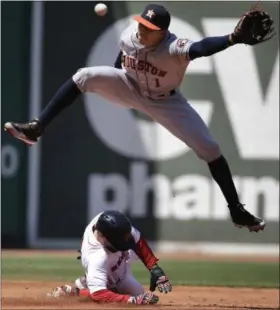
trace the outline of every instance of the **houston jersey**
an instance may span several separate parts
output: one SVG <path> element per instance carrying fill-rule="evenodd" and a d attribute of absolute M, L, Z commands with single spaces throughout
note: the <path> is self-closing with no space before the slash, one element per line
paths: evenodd
<path fill-rule="evenodd" d="M 178 39 L 175 34 L 168 32 L 165 38 L 158 46 L 150 48 L 146 48 L 139 43 L 137 36 L 137 25 L 134 24 L 127 27 L 121 35 L 120 42 L 120 48 L 123 52 L 122 61 L 122 67 L 131 78 L 137 83 L 140 90 L 143 95 L 163 94 L 179 88 L 190 60 L 188 56 L 188 52 L 192 43 L 193 42 L 187 39 Z"/>

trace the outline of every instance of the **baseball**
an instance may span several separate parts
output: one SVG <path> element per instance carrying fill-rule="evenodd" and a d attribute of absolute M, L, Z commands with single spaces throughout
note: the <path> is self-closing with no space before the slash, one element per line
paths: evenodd
<path fill-rule="evenodd" d="M 103 3 L 99 3 L 97 4 L 96 4 L 94 9 L 96 14 L 99 16 L 103 16 L 106 15 L 107 11 L 108 11 L 108 7 Z"/>

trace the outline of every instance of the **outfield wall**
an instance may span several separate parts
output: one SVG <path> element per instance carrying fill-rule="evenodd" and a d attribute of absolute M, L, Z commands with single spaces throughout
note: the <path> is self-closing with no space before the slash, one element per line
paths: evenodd
<path fill-rule="evenodd" d="M 29 110 L 29 83 L 30 75 L 29 71 L 30 59 L 30 19 L 32 2 L 2 2 L 1 5 L 1 121 L 1 126 L 8 120 L 24 121 L 28 118 Z M 27 181 L 28 171 L 28 150 L 26 146 L 11 138 L 2 130 L 1 135 L 1 219 L 2 247 L 21 246 L 25 244 L 26 238 Z"/>

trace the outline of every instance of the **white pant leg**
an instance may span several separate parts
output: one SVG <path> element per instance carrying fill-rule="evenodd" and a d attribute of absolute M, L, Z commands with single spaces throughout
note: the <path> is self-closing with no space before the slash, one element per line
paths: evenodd
<path fill-rule="evenodd" d="M 179 95 L 174 95 L 174 98 L 164 100 L 160 100 L 156 102 L 147 102 L 147 108 L 151 117 L 196 152 L 199 158 L 200 158 L 207 162 L 210 162 L 220 157 L 221 153 L 219 146 L 212 136 L 206 125 L 200 116 L 195 110 L 187 101 L 185 98 Z"/>
<path fill-rule="evenodd" d="M 86 285 L 89 290 L 91 294 L 99 290 L 106 289 L 107 289 L 108 282 L 107 263 L 107 256 L 105 252 L 101 251 L 100 252 L 100 256 L 99 253 L 93 253 L 85 255 L 82 255 L 82 264 L 84 268 L 86 280 Z"/>
<path fill-rule="evenodd" d="M 145 291 L 143 286 L 136 280 L 130 271 L 128 271 L 123 281 L 122 281 L 118 284 L 117 289 L 120 294 L 128 294 L 133 295 L 133 296 L 142 294 Z"/>
<path fill-rule="evenodd" d="M 73 76 L 73 80 L 81 91 L 85 93 L 96 93 L 113 103 L 116 103 L 128 108 L 132 108 L 138 105 L 141 98 L 127 78 L 125 72 L 122 70 L 107 66 L 96 66 L 94 67 L 89 67 L 83 68 L 77 71 Z"/>

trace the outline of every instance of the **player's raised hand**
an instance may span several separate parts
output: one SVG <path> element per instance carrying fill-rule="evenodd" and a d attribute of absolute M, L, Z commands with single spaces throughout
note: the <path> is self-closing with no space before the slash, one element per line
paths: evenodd
<path fill-rule="evenodd" d="M 250 45 L 255 45 L 266 41 L 270 39 L 275 35 L 275 31 L 273 26 L 274 22 L 268 13 L 262 11 L 258 9 L 253 9 L 242 16 L 234 30 L 231 36 L 233 43 L 244 43 Z"/>
<path fill-rule="evenodd" d="M 159 297 L 154 294 L 151 292 L 145 292 L 145 293 L 135 296 L 131 296 L 128 301 L 128 303 L 135 304 L 139 304 L 137 305 L 144 304 L 155 304 L 159 301 Z"/>
<path fill-rule="evenodd" d="M 150 289 L 151 292 L 155 291 L 156 287 L 158 288 L 159 292 L 164 293 L 166 293 L 171 292 L 172 288 L 172 284 L 170 282 L 168 278 L 164 272 L 158 265 L 154 265 L 152 269 L 151 270 Z"/>

